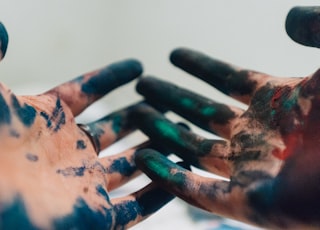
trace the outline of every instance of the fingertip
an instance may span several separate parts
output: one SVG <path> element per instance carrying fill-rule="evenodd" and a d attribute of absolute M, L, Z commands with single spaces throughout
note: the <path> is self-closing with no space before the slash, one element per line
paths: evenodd
<path fill-rule="evenodd" d="M 6 53 L 8 44 L 8 34 L 6 29 L 4 25 L 0 22 L 0 48 L 1 52 L 0 56 L 0 60 L 3 59 Z"/>
<path fill-rule="evenodd" d="M 186 53 L 187 53 L 191 51 L 187 48 L 183 47 L 179 47 L 175 49 L 170 53 L 170 54 L 169 58 L 172 64 L 176 64 L 180 59 L 186 55 Z"/>
<path fill-rule="evenodd" d="M 320 19 L 319 15 L 320 13 L 320 6 L 298 6 L 291 9 L 286 17 L 285 28 L 288 35 L 292 40 L 302 45 L 320 48 Z"/>
<path fill-rule="evenodd" d="M 136 86 L 136 90 L 138 93 L 143 95 L 143 93 L 144 93 L 146 89 L 148 89 L 153 86 L 154 86 L 155 78 L 151 76 L 145 76 L 147 77 L 143 77 L 139 79 L 137 84 Z"/>
<path fill-rule="evenodd" d="M 116 74 L 116 75 L 124 80 L 130 81 L 142 75 L 143 70 L 143 66 L 141 62 L 135 59 L 125 59 L 127 60 L 120 61 L 107 66 L 107 69 L 110 70 Z"/>

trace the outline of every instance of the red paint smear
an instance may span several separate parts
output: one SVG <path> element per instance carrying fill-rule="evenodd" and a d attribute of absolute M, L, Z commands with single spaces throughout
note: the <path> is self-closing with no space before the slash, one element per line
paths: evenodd
<path fill-rule="evenodd" d="M 285 145 L 287 146 L 285 150 L 282 151 L 278 149 L 274 149 L 272 152 L 272 154 L 276 157 L 281 160 L 285 160 L 293 153 L 296 148 L 297 145 L 299 141 L 299 137 L 296 132 L 295 134 L 288 135 L 285 139 Z"/>

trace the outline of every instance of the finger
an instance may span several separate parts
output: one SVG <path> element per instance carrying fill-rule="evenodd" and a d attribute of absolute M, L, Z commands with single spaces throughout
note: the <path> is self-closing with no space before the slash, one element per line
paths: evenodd
<path fill-rule="evenodd" d="M 300 44 L 307 46 L 315 47 L 320 48 L 320 16 L 319 18 L 320 10 L 320 6 L 305 6 L 303 7 L 295 7 L 290 10 L 287 16 L 286 21 L 286 29 L 287 33 L 291 39 Z"/>
<path fill-rule="evenodd" d="M 230 160 L 230 153 L 228 144 L 224 141 L 213 140 L 209 140 L 195 134 L 171 122 L 159 113 L 150 107 L 144 106 L 139 108 L 133 112 L 131 117 L 133 122 L 137 125 L 139 129 L 147 135 L 153 143 L 158 143 L 180 157 L 188 163 L 200 168 L 208 170 L 222 176 L 229 176 L 231 171 L 232 163 Z"/>
<path fill-rule="evenodd" d="M 227 181 L 225 181 L 209 178 L 202 177 L 192 173 L 175 164 L 158 152 L 148 149 L 144 149 L 139 152 L 136 157 L 136 165 L 156 183 L 167 191 L 176 195 L 190 204 L 219 215 L 243 221 L 246 220 L 247 208 L 243 194 L 241 189 L 237 188 Z"/>
<path fill-rule="evenodd" d="M 136 126 L 130 121 L 128 117 L 131 111 L 140 106 L 144 102 L 139 102 L 114 112 L 96 121 L 92 122 L 87 125 L 90 131 L 87 133 L 93 141 L 97 151 L 98 152 L 103 149 L 132 132 L 136 129 Z"/>
<path fill-rule="evenodd" d="M 272 77 L 265 74 L 256 72 L 254 71 L 241 69 L 239 68 L 209 57 L 199 52 L 184 48 L 180 48 L 175 50 L 171 53 L 170 59 L 173 64 L 181 68 L 187 72 L 199 78 L 213 86 L 224 93 L 244 103 L 249 104 L 251 98 L 256 90 L 267 81 L 271 79 Z"/>
<path fill-rule="evenodd" d="M 84 109 L 95 101 L 111 91 L 116 88 L 138 77 L 142 72 L 142 66 L 138 61 L 134 60 L 126 60 L 124 61 L 117 62 L 98 70 L 94 71 L 83 75 L 78 77 L 73 80 L 56 87 L 45 93 L 45 94 L 58 96 L 69 106 L 75 116 L 82 112 Z"/>
<path fill-rule="evenodd" d="M 0 21 L 0 62 L 3 59 L 6 53 L 8 44 L 8 34 L 5 27 L 4 26 Z"/>
<path fill-rule="evenodd" d="M 106 174 L 107 186 L 109 192 L 121 186 L 127 182 L 138 176 L 142 171 L 138 170 L 135 164 L 135 157 L 137 150 L 153 146 L 149 141 L 143 143 L 118 154 L 106 157 L 100 158 L 99 160 L 106 170 Z"/>
<path fill-rule="evenodd" d="M 158 210 L 173 199 L 175 196 L 161 188 L 152 182 L 141 190 L 134 193 L 129 196 L 112 200 L 113 206 L 113 210 L 115 213 L 115 223 L 112 229 L 126 229 L 142 221 Z"/>
<path fill-rule="evenodd" d="M 166 156 L 170 154 L 171 152 L 160 144 L 154 143 L 150 141 L 145 142 L 127 150 L 121 153 L 106 157 L 101 158 L 99 159 L 100 163 L 104 166 L 106 173 L 108 192 L 119 187 L 141 174 L 141 171 L 136 168 L 135 162 L 135 158 L 137 151 L 146 148 L 150 148 L 155 149 L 162 152 Z M 177 124 L 186 128 L 188 128 L 184 123 Z"/>
<path fill-rule="evenodd" d="M 202 96 L 167 82 L 151 77 L 141 78 L 137 85 L 137 91 L 153 104 L 157 103 L 166 106 L 171 110 L 205 130 L 212 132 L 224 138 L 230 139 L 232 128 L 237 121 L 239 116 L 244 112 L 242 109 L 218 103 Z"/>

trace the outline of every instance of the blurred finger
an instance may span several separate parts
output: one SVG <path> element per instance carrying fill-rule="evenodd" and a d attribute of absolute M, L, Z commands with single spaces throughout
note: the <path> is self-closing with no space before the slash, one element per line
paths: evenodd
<path fill-rule="evenodd" d="M 126 229 L 142 221 L 157 211 L 169 202 L 175 197 L 173 194 L 169 193 L 162 188 L 159 187 L 153 182 L 148 185 L 142 189 L 126 197 L 115 199 L 112 200 L 113 206 L 113 210 L 115 214 L 115 224 L 112 229 Z M 183 167 L 189 167 L 182 163 Z"/>
<path fill-rule="evenodd" d="M 111 191 L 121 186 L 127 182 L 138 176 L 142 171 L 138 170 L 135 164 L 135 157 L 137 150 L 144 148 L 151 147 L 151 143 L 148 141 L 143 143 L 118 154 L 106 157 L 100 158 L 99 160 L 106 170 L 107 183 L 108 191 Z"/>
<path fill-rule="evenodd" d="M 222 92 L 244 103 L 249 104 L 252 96 L 258 88 L 272 78 L 271 76 L 253 71 L 249 70 L 241 69 L 218 60 L 214 59 L 199 52 L 184 48 L 180 48 L 172 51 L 170 58 L 171 62 L 178 67 L 210 84 Z"/>
<path fill-rule="evenodd" d="M 300 44 L 307 46 L 315 47 L 320 48 L 320 6 L 305 6 L 303 7 L 295 7 L 290 10 L 287 16 L 286 21 L 286 29 L 287 33 L 291 39 Z"/>
<path fill-rule="evenodd" d="M 136 129 L 136 126 L 130 121 L 128 117 L 132 110 L 144 103 L 139 101 L 138 103 L 129 106 L 114 112 L 96 121 L 90 123 L 86 125 L 89 130 L 84 130 L 91 140 L 92 140 L 93 144 L 96 148 L 97 154 L 103 149 L 132 132 Z"/>
<path fill-rule="evenodd" d="M 230 175 L 231 169 L 231 162 L 229 159 L 230 155 L 228 143 L 224 141 L 212 140 L 205 139 L 191 132 L 182 127 L 178 126 L 171 122 L 155 110 L 147 106 L 140 107 L 132 113 L 132 121 L 134 121 L 138 127 L 143 132 L 149 137 L 152 142 L 160 144 L 173 153 L 179 156 L 186 162 L 200 168 L 207 169 L 220 175 L 225 176 Z"/>
<path fill-rule="evenodd" d="M 150 148 L 155 149 L 162 152 L 166 156 L 170 154 L 170 151 L 160 144 L 154 143 L 150 141 L 145 142 L 127 150 L 121 153 L 106 157 L 100 158 L 99 160 L 106 170 L 106 174 L 107 180 L 108 192 L 119 187 L 139 175 L 141 171 L 137 169 L 135 162 L 135 158 L 137 151 L 138 151 L 144 148 Z M 187 129 L 189 128 L 182 123 L 177 124 Z"/>
<path fill-rule="evenodd" d="M 194 174 L 175 164 L 158 152 L 148 149 L 143 149 L 137 154 L 136 161 L 137 166 L 145 173 L 156 183 L 167 191 L 176 195 L 187 202 L 198 207 L 216 214 L 231 218 L 238 220 L 246 220 L 247 208 L 246 202 L 241 189 L 236 189 L 236 184 L 233 188 L 232 184 L 227 181 L 217 180 L 218 179 L 207 178 Z"/>
<path fill-rule="evenodd" d="M 129 60 L 122 61 L 114 63 L 103 68 L 83 75 L 78 77 L 73 80 L 56 87 L 45 93 L 45 94 L 50 95 L 54 95 L 60 97 L 70 108 L 75 116 L 82 112 L 84 109 L 95 101 L 111 91 L 116 88 L 122 85 L 127 83 L 136 78 L 142 73 L 142 66 L 138 61 L 129 59 Z"/>
<path fill-rule="evenodd" d="M 212 132 L 224 138 L 230 138 L 233 125 L 235 124 L 239 116 L 244 112 L 242 109 L 218 103 L 202 96 L 167 82 L 152 77 L 140 78 L 137 87 L 137 91 L 153 104 L 157 103 L 166 106 L 171 110 L 205 130 Z"/>
<path fill-rule="evenodd" d="M 5 27 L 4 26 L 0 21 L 0 59 L 1 61 L 4 57 L 6 53 L 8 44 L 8 34 Z"/>

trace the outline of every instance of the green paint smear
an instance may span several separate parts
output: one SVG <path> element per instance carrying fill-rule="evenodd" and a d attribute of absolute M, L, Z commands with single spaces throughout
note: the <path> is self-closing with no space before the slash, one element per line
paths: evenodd
<path fill-rule="evenodd" d="M 153 160 L 153 159 L 147 163 L 148 167 L 161 178 L 167 179 L 168 178 L 171 176 L 170 172 L 167 167 L 163 167 L 161 163 L 158 162 L 160 161 Z"/>
<path fill-rule="evenodd" d="M 184 98 L 181 100 L 181 104 L 185 107 L 190 108 L 188 109 L 193 108 L 194 108 L 194 101 L 188 98 Z"/>
<path fill-rule="evenodd" d="M 171 125 L 171 124 L 166 121 L 162 120 L 158 120 L 156 121 L 155 122 L 155 126 L 162 134 L 164 136 L 178 143 L 180 143 L 181 140 L 179 130 Z"/>
<path fill-rule="evenodd" d="M 216 109 L 212 107 L 204 107 L 203 109 L 202 107 L 201 113 L 206 116 L 211 116 L 215 114 L 216 113 Z"/>
<path fill-rule="evenodd" d="M 115 134 L 119 134 L 120 131 L 122 126 L 122 117 L 120 116 L 116 116 L 112 118 L 112 128 L 115 133 Z"/>

